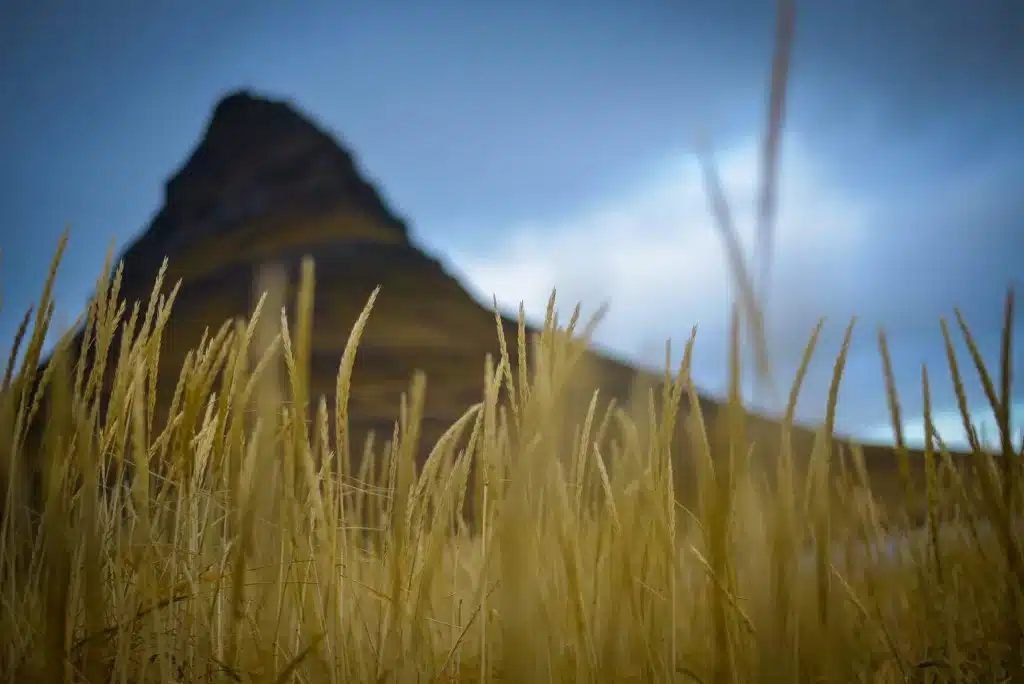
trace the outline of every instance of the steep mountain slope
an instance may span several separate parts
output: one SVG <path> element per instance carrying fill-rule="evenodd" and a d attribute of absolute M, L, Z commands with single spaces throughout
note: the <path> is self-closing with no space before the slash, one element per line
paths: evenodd
<path fill-rule="evenodd" d="M 426 443 L 481 397 L 484 355 L 499 353 L 493 313 L 480 306 L 441 265 L 410 242 L 405 224 L 395 216 L 375 189 L 361 177 L 350 154 L 288 104 L 237 91 L 220 101 L 197 149 L 166 185 L 165 203 L 147 231 L 123 253 L 123 296 L 129 300 L 147 298 L 163 257 L 170 259 L 165 283 L 182 282 L 162 349 L 161 377 L 176 378 L 185 353 L 199 342 L 204 329 L 250 313 L 255 303 L 254 289 L 261 267 L 282 266 L 290 278 L 285 302 L 294 302 L 299 262 L 307 254 L 316 261 L 316 289 L 311 381 L 313 396 L 333 397 L 338 362 L 352 326 L 375 286 L 382 288 L 361 343 L 350 401 L 355 436 L 374 428 L 389 436 L 400 398 L 417 368 L 428 376 Z M 633 372 L 629 367 L 601 359 L 619 395 L 625 392 Z M 515 321 L 505 320 L 506 335 L 515 340 Z M 167 401 L 173 382 L 160 384 L 161 397 Z"/>

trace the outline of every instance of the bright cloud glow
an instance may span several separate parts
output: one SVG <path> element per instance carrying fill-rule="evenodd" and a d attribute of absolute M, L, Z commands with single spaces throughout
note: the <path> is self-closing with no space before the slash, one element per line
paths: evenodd
<path fill-rule="evenodd" d="M 541 322 L 552 288 L 556 288 L 562 322 L 577 301 L 584 305 L 584 316 L 608 302 L 610 310 L 596 337 L 597 344 L 624 358 L 660 369 L 664 361 L 664 340 L 672 339 L 676 362 L 693 324 L 699 326 L 692 375 L 703 391 L 722 397 L 726 387 L 727 326 L 732 287 L 721 240 L 712 221 L 699 169 L 691 156 L 677 154 L 630 189 L 565 217 L 539 217 L 527 224 L 496 228 L 493 234 L 506 236 L 482 252 L 468 252 L 453 245 L 445 249 L 478 299 L 489 304 L 494 296 L 502 309 L 514 313 L 522 301 L 529 319 Z M 822 315 L 831 319 L 825 333 L 833 338 L 817 352 L 798 412 L 798 420 L 819 422 L 841 330 L 870 286 L 879 252 L 880 227 L 891 222 L 878 198 L 855 194 L 830 178 L 825 164 L 795 137 L 785 140 L 768 317 L 769 350 L 784 391 L 788 386 L 814 326 Z M 873 441 L 892 441 L 891 428 L 877 422 L 884 416 L 880 372 L 871 331 L 859 330 L 850 357 L 860 362 L 844 377 L 838 431 Z M 759 148 L 752 138 L 717 155 L 719 170 L 749 264 L 753 264 L 753 230 L 758 186 Z M 936 405 L 936 424 L 949 445 L 962 447 L 964 440 L 957 413 Z M 924 427 L 911 419 L 905 427 L 908 439 L 921 443 Z M 869 367 L 878 377 L 863 375 Z"/>
<path fill-rule="evenodd" d="M 969 448 L 960 413 L 956 410 L 938 411 L 933 417 L 933 424 L 937 433 L 950 448 L 959 449 Z M 989 407 L 982 409 L 971 409 L 971 418 L 975 431 L 982 443 L 992 447 L 998 447 L 999 435 L 994 414 Z M 924 418 L 916 418 L 904 422 L 905 441 L 914 446 L 922 446 L 925 440 Z M 1014 444 L 1020 444 L 1024 427 L 1021 418 L 1024 413 L 1024 403 L 1013 404 L 1011 415 L 1011 433 L 1015 440 Z M 879 442 L 889 442 L 893 440 L 891 425 L 879 425 L 867 431 L 861 436 L 867 440 Z"/>
<path fill-rule="evenodd" d="M 664 340 L 671 337 L 679 347 L 694 323 L 699 326 L 698 341 L 721 341 L 726 327 L 731 287 L 722 244 L 710 216 L 703 183 L 693 156 L 677 155 L 630 191 L 564 218 L 539 217 L 531 223 L 494 232 L 508 236 L 505 242 L 489 246 L 487 253 L 448 252 L 471 286 L 485 302 L 494 295 L 503 309 L 515 311 L 522 300 L 528 317 L 540 321 L 552 288 L 557 288 L 562 311 L 581 301 L 588 312 L 607 302 L 611 308 L 596 342 L 625 356 L 660 365 Z M 859 255 L 865 253 L 869 209 L 867 203 L 836 188 L 798 139 L 787 139 L 783 161 L 771 308 L 774 352 L 795 343 L 802 347 L 814 322 L 828 307 L 828 296 L 856 282 L 851 276 Z M 758 145 L 753 138 L 718 155 L 718 166 L 749 261 L 752 251 L 754 214 L 758 177 Z"/>

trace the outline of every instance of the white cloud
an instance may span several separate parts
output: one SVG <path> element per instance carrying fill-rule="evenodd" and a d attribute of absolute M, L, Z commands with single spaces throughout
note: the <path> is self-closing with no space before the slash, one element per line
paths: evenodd
<path fill-rule="evenodd" d="M 933 416 L 932 421 L 937 433 L 950 448 L 961 449 L 969 449 L 966 433 L 963 428 L 962 417 L 957 409 L 937 411 Z M 998 447 L 999 437 L 996 420 L 990 407 L 970 409 L 972 424 L 979 438 L 985 444 L 992 447 Z M 922 416 L 904 422 L 904 436 L 907 443 L 913 446 L 920 446 L 924 444 L 924 421 Z M 870 441 L 881 442 L 891 442 L 893 438 L 891 424 L 882 424 L 873 427 L 858 436 Z M 1011 433 L 1015 440 L 1015 444 L 1019 444 L 1024 426 L 1022 419 L 1024 415 L 1024 402 L 1013 404 L 1011 414 Z"/>
<path fill-rule="evenodd" d="M 679 154 L 624 193 L 583 208 L 572 216 L 538 217 L 530 223 L 495 229 L 494 234 L 508 236 L 483 252 L 465 253 L 457 248 L 446 250 L 479 296 L 490 303 L 492 293 L 505 310 L 516 311 L 521 300 L 530 319 L 541 320 L 552 288 L 558 288 L 559 309 L 566 313 L 579 300 L 589 312 L 608 301 L 611 310 L 596 338 L 599 344 L 625 356 L 660 366 L 666 337 L 679 349 L 693 324 L 699 324 L 698 340 L 720 344 L 726 327 L 731 288 L 722 245 L 710 216 L 701 176 L 692 155 Z M 869 207 L 863 199 L 851 196 L 829 182 L 824 170 L 798 140 L 789 135 L 784 146 L 771 308 L 773 350 L 777 353 L 796 343 L 801 349 L 815 320 L 827 311 L 833 295 L 855 285 L 856 262 L 866 253 Z M 751 139 L 718 154 L 719 171 L 750 260 L 759 164 L 757 140 Z M 717 355 L 703 363 L 721 363 Z"/>

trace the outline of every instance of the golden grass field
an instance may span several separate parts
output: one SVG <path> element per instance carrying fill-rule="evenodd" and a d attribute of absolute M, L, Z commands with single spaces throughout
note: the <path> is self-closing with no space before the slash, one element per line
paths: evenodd
<path fill-rule="evenodd" d="M 72 353 L 74 330 L 61 338 L 45 366 L 39 364 L 53 312 L 52 287 L 62 243 L 34 317 L 23 319 L 0 389 L 0 680 L 14 683 L 185 682 L 715 682 L 1024 682 L 1024 562 L 1020 541 L 1021 459 L 1010 430 L 1013 293 L 1007 299 L 1000 373 L 991 377 L 959 312 L 956 318 L 971 355 L 972 373 L 961 370 L 946 322 L 941 327 L 972 455 L 954 458 L 931 428 L 928 375 L 922 376 L 927 437 L 919 486 L 910 476 L 899 405 L 883 335 L 879 337 L 902 485 L 874 498 L 862 450 L 835 440 L 832 428 L 849 335 L 837 360 L 824 423 L 814 440 L 794 439 L 793 408 L 818 335 L 814 331 L 778 429 L 749 430 L 739 385 L 741 321 L 754 341 L 759 375 L 769 370 L 761 313 L 712 164 L 704 164 L 711 202 L 738 287 L 730 356 L 731 392 L 722 414 L 706 421 L 690 372 L 692 336 L 679 369 L 665 368 L 667 384 L 602 411 L 596 395 L 583 413 L 569 388 L 581 373 L 588 335 L 576 333 L 578 308 L 567 327 L 558 326 L 552 297 L 542 334 L 532 337 L 520 315 L 517 339 L 506 339 L 502 318 L 494 314 L 500 355 L 481 360 L 480 398 L 439 440 L 418 468 L 426 377 L 414 374 L 389 440 L 353 445 L 347 402 L 361 334 L 372 312 L 376 290 L 352 329 L 337 371 L 337 401 L 327 405 L 312 393 L 314 267 L 306 260 L 294 303 L 269 279 L 252 316 L 207 332 L 179 370 L 160 363 L 161 347 L 176 334 L 168 323 L 177 288 L 162 295 L 162 270 L 147 304 L 122 301 L 121 272 L 105 268 L 82 324 L 82 353 Z M 760 235 L 768 235 L 792 17 L 792 5 L 782 0 L 765 147 L 767 173 Z M 999 443 L 989 450 L 976 437 L 963 388 L 976 371 L 998 422 Z M 677 497 L 681 467 L 674 434 L 681 426 L 688 439 L 688 497 Z M 175 387 L 166 420 L 157 420 L 157 375 Z"/>
<path fill-rule="evenodd" d="M 837 479 L 830 472 L 830 435 L 821 430 L 806 474 L 795 470 L 784 423 L 775 450 L 776 487 L 770 490 L 747 461 L 739 396 L 731 397 L 729 428 L 736 441 L 726 453 L 711 454 L 686 356 L 656 410 L 654 400 L 587 416 L 580 426 L 560 420 L 560 402 L 587 341 L 548 319 L 540 339 L 501 340 L 502 357 L 488 361 L 480 399 L 439 443 L 419 473 L 413 463 L 424 378 L 414 377 L 392 440 L 364 459 L 385 464 L 377 475 L 349 468 L 345 394 L 373 297 L 353 330 L 338 370 L 339 402 L 306 421 L 314 265 L 307 261 L 290 323 L 270 290 L 247 323 L 226 325 L 192 353 L 179 377 L 169 425 L 155 430 L 151 420 L 153 375 L 173 293 L 130 308 L 118 299 L 118 278 L 101 280 L 85 323 L 87 347 L 95 350 L 93 373 L 68 360 L 69 333 L 58 344 L 43 376 L 33 379 L 53 305 L 46 287 L 19 372 L 7 371 L 0 400 L 4 514 L 0 534 L 0 673 L 10 682 L 388 682 L 467 681 L 534 682 L 1021 681 L 1021 548 L 1013 526 L 1021 506 L 1019 463 L 1009 439 L 1007 366 L 1000 386 L 977 364 L 1005 437 L 999 459 L 975 443 L 979 477 L 963 478 L 944 449 L 926 451 L 928 510 L 956 510 L 954 520 L 929 516 L 924 529 L 882 530 L 857 468 Z M 685 413 L 696 451 L 697 503 L 685 509 L 672 492 L 671 423 Z M 35 462 L 42 467 L 44 504 L 36 516 L 27 509 L 25 478 Z M 509 358 L 530 344 L 538 345 L 532 373 L 512 376 Z M 469 478 L 476 478 L 473 532 L 460 519 Z M 103 365 L 114 366 L 110 404 L 98 410 Z M 625 435 L 608 454 L 595 447 L 611 422 Z M 27 447 L 27 426 L 40 417 L 46 422 L 39 445 Z M 118 326 L 128 331 L 119 349 L 108 348 Z M 124 484 L 103 488 L 103 472 Z M 468 437 L 467 449 L 454 450 L 459 433 Z M 1013 329 L 1011 295 L 1005 330 Z M 221 372 L 223 391 L 210 391 Z"/>

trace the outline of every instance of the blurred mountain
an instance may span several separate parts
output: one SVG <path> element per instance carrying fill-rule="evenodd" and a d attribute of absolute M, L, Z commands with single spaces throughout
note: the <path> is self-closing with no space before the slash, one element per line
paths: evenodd
<path fill-rule="evenodd" d="M 248 317 L 255 303 L 255 282 L 265 266 L 280 266 L 287 275 L 286 304 L 294 304 L 300 260 L 308 254 L 315 260 L 316 282 L 310 382 L 314 408 L 320 395 L 332 406 L 338 365 L 352 325 L 375 287 L 382 288 L 359 347 L 350 399 L 353 450 L 358 452 L 368 431 L 376 431 L 379 442 L 390 437 L 401 399 L 415 370 L 424 370 L 428 379 L 422 441 L 424 452 L 469 406 L 481 400 L 485 354 L 499 355 L 494 312 L 477 302 L 437 261 L 412 242 L 406 225 L 389 207 L 379 191 L 363 177 L 351 152 L 289 103 L 242 91 L 227 95 L 216 106 L 201 142 L 180 170 L 165 185 L 164 204 L 148 228 L 123 254 L 122 297 L 146 302 L 163 257 L 169 258 L 165 290 L 180 279 L 181 287 L 162 344 L 158 404 L 165 413 L 187 351 L 196 346 L 207 328 L 214 332 L 227 319 Z M 576 415 L 583 416 L 591 387 L 601 387 L 601 397 L 626 404 L 637 386 L 657 386 L 661 379 L 594 350 L 585 357 L 586 387 L 581 385 Z M 883 498 L 899 496 L 895 455 L 890 448 L 864 447 L 868 468 Z M 755 457 L 773 465 L 771 448 L 778 444 L 778 425 L 751 416 L 746 434 L 765 447 Z M 797 452 L 809 453 L 814 435 L 808 430 L 798 430 L 793 439 Z M 705 420 L 712 426 L 723 410 L 706 396 L 701 402 Z M 510 346 L 515 344 L 517 323 L 507 317 L 501 320 Z M 693 482 L 685 467 L 676 468 L 683 490 Z M 679 454 L 689 453 L 691 442 L 679 429 Z M 919 475 L 921 454 L 912 454 Z"/>

